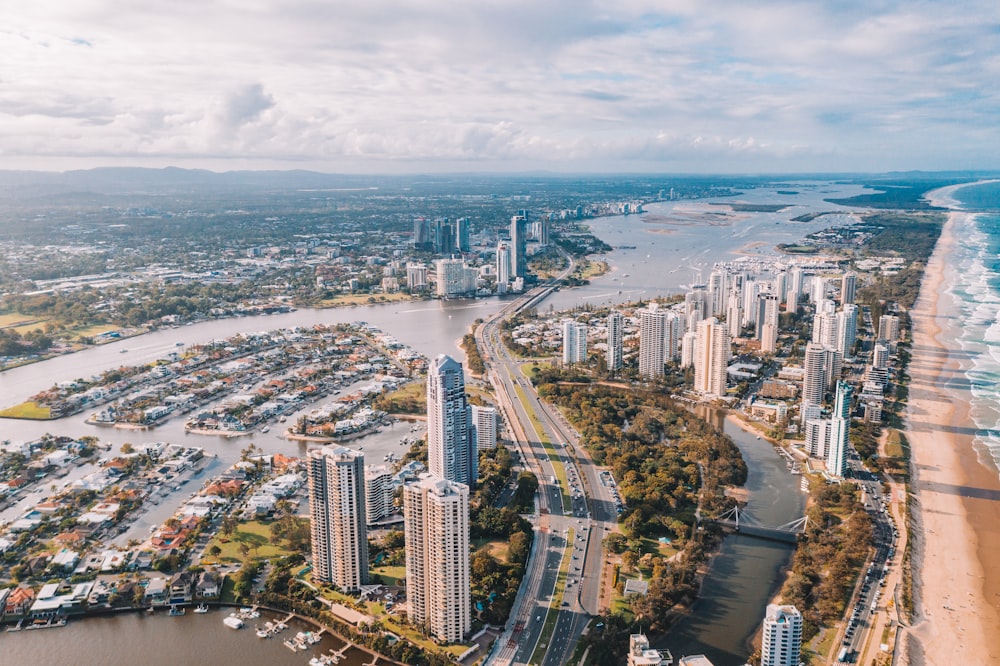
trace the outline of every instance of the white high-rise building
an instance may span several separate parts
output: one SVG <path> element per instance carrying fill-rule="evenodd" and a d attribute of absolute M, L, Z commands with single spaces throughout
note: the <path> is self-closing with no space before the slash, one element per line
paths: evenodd
<path fill-rule="evenodd" d="M 857 276 L 855 272 L 847 272 L 842 276 L 841 283 L 841 306 L 855 303 L 856 294 Z"/>
<path fill-rule="evenodd" d="M 427 291 L 427 266 L 423 264 L 409 263 L 407 266 L 407 285 L 411 293 L 415 292 Z"/>
<path fill-rule="evenodd" d="M 779 300 L 776 295 L 768 293 L 760 295 L 759 300 L 758 337 L 761 343 L 761 351 L 767 353 L 774 353 L 777 348 L 777 344 L 779 321 Z"/>
<path fill-rule="evenodd" d="M 802 620 L 801 614 L 794 606 L 786 605 L 768 604 L 762 631 L 761 666 L 799 666 L 801 660 Z"/>
<path fill-rule="evenodd" d="M 394 511 L 394 495 L 395 487 L 393 483 L 391 470 L 386 465 L 367 465 L 364 472 L 366 507 L 366 521 L 368 525 L 373 525 L 387 517 Z"/>
<path fill-rule="evenodd" d="M 857 328 L 858 306 L 851 304 L 846 304 L 841 311 L 836 312 L 836 347 L 841 354 L 843 358 L 852 358 L 854 346 L 857 339 Z"/>
<path fill-rule="evenodd" d="M 497 246 L 496 261 L 497 285 L 504 285 L 505 290 L 512 277 L 512 256 L 510 244 L 506 241 L 500 241 Z"/>
<path fill-rule="evenodd" d="M 684 312 L 688 322 L 688 330 L 693 330 L 697 322 L 711 315 L 711 306 L 709 294 L 703 286 L 699 285 L 693 288 L 685 294 L 685 308 Z"/>
<path fill-rule="evenodd" d="M 639 373 L 643 379 L 653 379 L 663 376 L 665 359 L 664 346 L 665 311 L 659 309 L 658 304 L 650 303 L 648 307 L 639 311 L 640 328 Z"/>
<path fill-rule="evenodd" d="M 474 437 L 476 444 L 477 453 L 482 450 L 495 448 L 497 442 L 498 424 L 498 417 L 496 408 L 474 405 L 472 405 L 472 421 L 474 429 Z"/>
<path fill-rule="evenodd" d="M 758 309 L 757 307 L 761 284 L 752 279 L 748 279 L 743 282 L 741 299 L 742 301 L 742 313 L 743 317 L 741 323 L 742 326 L 756 325 Z"/>
<path fill-rule="evenodd" d="M 797 308 L 802 292 L 804 276 L 802 268 L 798 266 L 794 266 L 791 270 L 787 295 L 786 308 L 790 312 L 795 312 Z"/>
<path fill-rule="evenodd" d="M 803 363 L 802 414 L 803 421 L 806 417 L 806 406 L 821 406 L 826 388 L 825 363 L 825 351 L 822 345 L 815 343 L 806 344 Z"/>
<path fill-rule="evenodd" d="M 827 290 L 828 286 L 826 278 L 819 275 L 814 275 L 812 278 L 810 292 L 810 300 L 814 303 L 819 303 L 827 298 Z"/>
<path fill-rule="evenodd" d="M 708 290 L 710 307 L 707 315 L 714 316 L 719 316 L 723 315 L 727 312 L 728 296 L 727 275 L 725 271 L 716 269 L 709 275 Z"/>
<path fill-rule="evenodd" d="M 606 357 L 607 367 L 610 372 L 617 372 L 623 368 L 623 348 L 624 318 L 621 312 L 613 311 L 608 315 L 607 322 L 607 348 Z"/>
<path fill-rule="evenodd" d="M 694 365 L 695 372 L 694 389 L 703 395 L 724 397 L 727 387 L 727 369 L 731 354 L 731 344 L 727 328 L 712 317 L 699 322 L 696 334 Z"/>
<path fill-rule="evenodd" d="M 441 354 L 431 361 L 427 377 L 427 419 L 428 471 L 441 478 L 474 487 L 478 473 L 478 455 L 472 435 L 471 410 L 465 390 L 463 366 L 449 356 Z"/>
<path fill-rule="evenodd" d="M 563 339 L 563 363 L 567 365 L 577 363 L 582 363 L 586 361 L 587 355 L 587 326 L 578 322 L 571 320 L 565 320 L 562 327 Z"/>
<path fill-rule="evenodd" d="M 884 342 L 876 342 L 874 346 L 872 361 L 872 367 L 879 369 L 884 369 L 888 367 L 889 357 L 889 350 L 888 345 Z"/>
<path fill-rule="evenodd" d="M 317 582 L 331 584 L 346 592 L 356 591 L 368 582 L 368 551 L 367 547 L 364 454 L 344 447 L 328 447 L 308 451 L 308 474 L 312 551 L 312 577 Z"/>
<path fill-rule="evenodd" d="M 741 336 L 744 318 L 742 304 L 742 300 L 738 292 L 733 291 L 730 296 L 726 313 L 726 317 L 727 327 L 731 338 L 735 339 Z"/>
<path fill-rule="evenodd" d="M 686 331 L 682 338 L 680 367 L 685 368 L 692 367 L 695 362 L 695 356 L 697 344 L 697 333 L 693 331 Z"/>
<path fill-rule="evenodd" d="M 463 259 L 438 259 L 436 263 L 437 281 L 437 295 L 443 297 L 450 297 L 466 295 L 474 292 L 476 288 L 476 279 L 478 275 L 478 270 L 468 268 Z"/>
<path fill-rule="evenodd" d="M 896 315 L 882 315 L 880 318 L 877 339 L 887 341 L 893 345 L 899 338 L 899 317 Z"/>
<path fill-rule="evenodd" d="M 463 484 L 451 482 L 426 473 L 417 480 L 404 484 L 404 503 L 405 559 L 409 622 L 422 628 L 437 639 L 453 643 L 461 641 L 470 632 L 472 619 L 469 544 L 469 488 Z"/>
<path fill-rule="evenodd" d="M 775 276 L 773 284 L 773 293 L 777 295 L 780 304 L 784 304 L 787 303 L 787 296 L 789 277 L 788 273 L 786 271 L 782 270 Z"/>
<path fill-rule="evenodd" d="M 813 318 L 812 342 L 828 347 L 836 347 L 837 337 L 837 317 L 835 312 L 817 312 Z"/>
<path fill-rule="evenodd" d="M 846 470 L 846 463 L 849 446 L 850 410 L 852 395 L 852 388 L 849 383 L 841 381 L 837 385 L 836 397 L 831 422 L 829 444 L 826 458 L 827 472 L 834 477 L 843 477 Z"/>
<path fill-rule="evenodd" d="M 810 456 L 825 460 L 829 446 L 831 421 L 828 419 L 808 419 L 805 423 L 805 439 L 804 448 Z"/>
<path fill-rule="evenodd" d="M 684 334 L 686 329 L 684 319 L 678 312 L 668 311 L 665 313 L 664 328 L 664 358 L 665 362 L 675 361 L 680 357 L 682 340 Z"/>

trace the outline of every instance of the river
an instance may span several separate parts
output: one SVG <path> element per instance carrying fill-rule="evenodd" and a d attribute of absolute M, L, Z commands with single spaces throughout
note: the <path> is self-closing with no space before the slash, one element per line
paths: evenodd
<path fill-rule="evenodd" d="M 591 220 L 592 232 L 613 246 L 636 246 L 610 252 L 606 258 L 612 270 L 586 286 L 554 293 L 543 308 L 567 309 L 586 303 L 598 305 L 678 293 L 688 284 L 706 277 L 715 260 L 735 259 L 740 250 L 767 255 L 775 243 L 796 241 L 806 234 L 829 226 L 834 220 L 825 217 L 811 222 L 789 222 L 789 218 L 803 213 L 838 209 L 822 198 L 858 194 L 862 188 L 831 183 L 783 184 L 784 195 L 772 189 L 752 190 L 734 199 L 752 203 L 788 203 L 791 207 L 783 213 L 748 213 L 735 216 L 725 225 L 693 223 L 665 224 L 662 218 L 713 203 L 731 203 L 734 198 L 653 204 L 647 214 Z M 0 373 L 0 407 L 16 404 L 57 382 L 90 376 L 120 365 L 150 362 L 186 345 L 222 340 L 235 334 L 301 326 L 368 321 L 430 358 L 442 352 L 461 358 L 457 345 L 475 319 L 487 317 L 503 305 L 502 299 L 408 302 L 323 310 L 300 309 L 292 313 L 209 321 L 159 331 Z M 277 640 L 261 641 L 248 631 L 232 632 L 221 625 L 221 616 L 147 617 L 129 614 L 109 619 L 73 621 L 65 628 L 0 635 L 0 650 L 4 663 L 61 664 L 73 663 L 146 664 L 211 663 L 220 666 L 244 666 L 257 663 L 302 664 L 309 661 L 303 654 L 294 655 Z M 726 537 L 691 614 L 675 626 L 661 644 L 676 655 L 704 653 L 718 666 L 742 664 L 748 653 L 746 641 L 756 630 L 790 556 L 791 547 L 742 536 Z M 90 433 L 117 448 L 124 442 L 164 441 L 202 447 L 217 457 L 203 474 L 205 479 L 239 458 L 241 449 L 251 441 L 266 452 L 302 456 L 307 445 L 281 439 L 280 428 L 235 439 L 185 434 L 182 419 L 174 419 L 150 431 L 140 432 L 87 426 L 82 414 L 46 422 L 0 420 L 0 439 L 33 440 L 46 433 L 76 437 Z M 790 475 L 770 445 L 727 422 L 724 428 L 736 440 L 748 464 L 752 515 L 763 524 L 777 526 L 802 515 L 802 495 L 798 489 L 799 477 Z M 380 462 L 387 451 L 402 452 L 399 440 L 410 433 L 407 425 L 399 424 L 351 444 L 363 448 L 370 462 Z M 152 514 L 142 519 L 150 523 L 163 519 Z M 165 500 L 158 508 L 165 512 L 171 503 Z"/>
<path fill-rule="evenodd" d="M 734 534 L 725 537 L 718 553 L 713 557 L 698 600 L 694 603 L 690 613 L 673 626 L 657 643 L 657 647 L 669 649 L 675 658 L 703 653 L 716 666 L 741 666 L 750 654 L 748 643 L 759 628 L 768 602 L 784 582 L 784 572 L 794 551 L 793 545 Z M 806 496 L 800 489 L 801 477 L 790 473 L 785 462 L 775 451 L 772 444 L 742 429 L 733 417 L 723 419 L 722 412 L 715 412 L 710 419 L 734 439 L 748 467 L 748 477 L 745 487 L 748 494 L 748 513 L 754 521 L 764 526 L 775 527 L 802 517 Z"/>

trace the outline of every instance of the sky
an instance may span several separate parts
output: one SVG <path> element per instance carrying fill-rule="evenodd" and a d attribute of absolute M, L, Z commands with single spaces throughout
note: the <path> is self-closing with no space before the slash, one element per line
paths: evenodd
<path fill-rule="evenodd" d="M 302 169 L 346 173 L 553 171 L 557 172 L 776 173 L 1000 168 L 1000 4 L 996 0 L 910 1 L 640 0 L 174 0 L 134 3 L 121 0 L 0 0 L 0 169 L 62 170 L 103 166 L 196 167 L 214 169 Z"/>

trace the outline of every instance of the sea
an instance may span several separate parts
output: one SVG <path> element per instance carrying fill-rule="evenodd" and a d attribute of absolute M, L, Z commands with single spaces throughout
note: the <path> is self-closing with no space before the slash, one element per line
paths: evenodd
<path fill-rule="evenodd" d="M 950 296 L 962 326 L 946 328 L 944 334 L 955 337 L 954 341 L 942 340 L 949 348 L 961 351 L 957 356 L 962 364 L 964 385 L 971 393 L 971 417 L 975 425 L 974 444 L 982 462 L 1000 470 L 1000 182 L 988 182 L 959 188 L 951 194 L 959 209 L 975 214 L 956 218 L 955 243 L 951 256 L 946 258 L 946 280 L 950 281 L 946 293 Z M 952 388 L 963 388 L 958 379 Z"/>

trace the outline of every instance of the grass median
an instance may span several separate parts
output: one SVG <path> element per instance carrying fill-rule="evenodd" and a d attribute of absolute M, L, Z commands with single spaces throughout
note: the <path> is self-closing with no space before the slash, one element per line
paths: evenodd
<path fill-rule="evenodd" d="M 526 393 L 520 385 L 514 385 L 517 396 L 530 420 L 538 438 L 550 461 L 560 489 L 564 511 L 572 508 L 572 502 L 568 490 L 568 480 L 565 469 L 558 450 L 546 434 L 540 419 L 529 404 Z"/>

